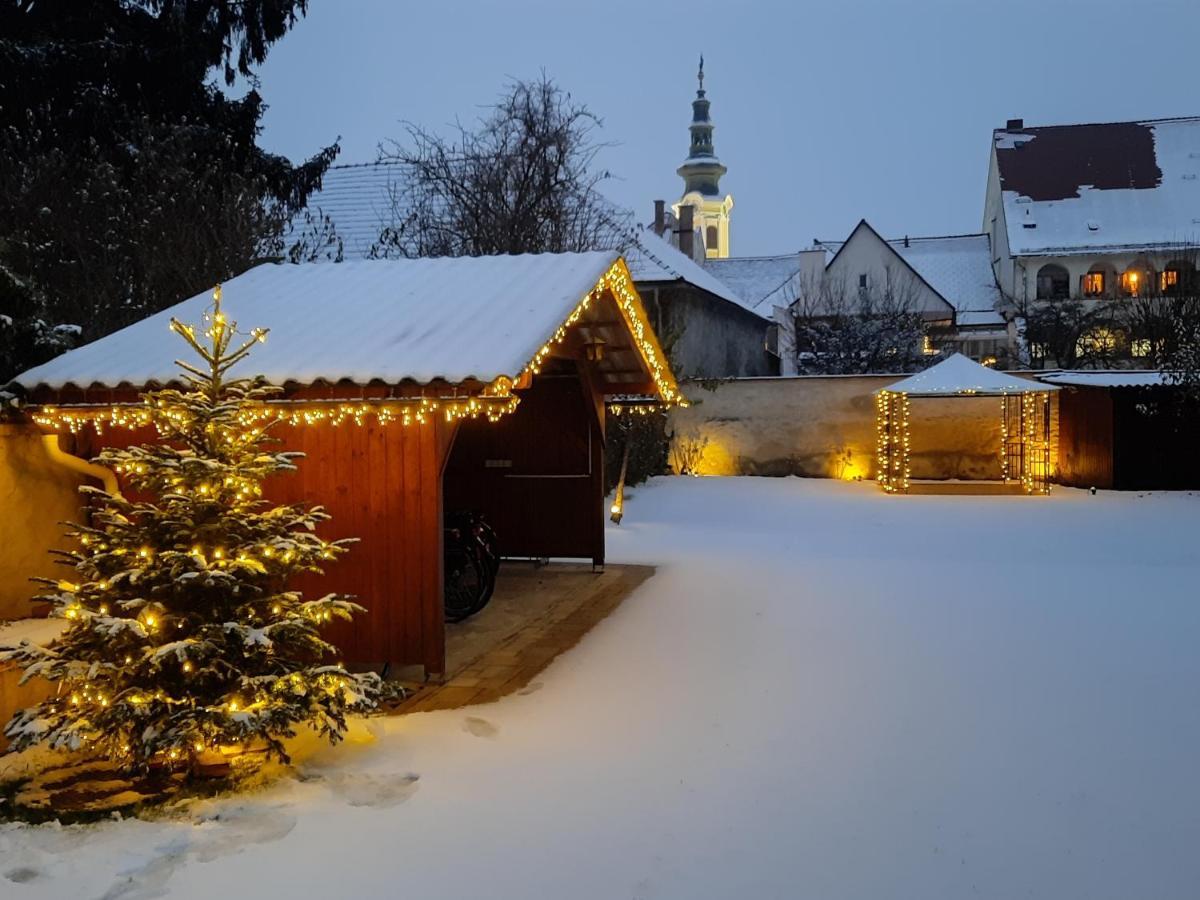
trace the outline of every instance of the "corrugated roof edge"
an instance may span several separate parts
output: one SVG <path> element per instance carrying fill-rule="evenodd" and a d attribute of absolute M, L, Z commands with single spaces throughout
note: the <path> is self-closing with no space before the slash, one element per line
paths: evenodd
<path fill-rule="evenodd" d="M 182 371 L 178 378 L 154 379 L 136 383 L 124 379 L 115 382 L 93 381 L 83 385 L 76 380 L 28 381 L 26 377 L 52 367 L 63 358 L 100 342 L 136 328 L 144 327 L 144 323 L 158 319 L 165 323 L 176 314 L 178 305 L 196 300 L 210 292 L 206 291 L 129 324 L 123 328 L 60 355 L 17 375 L 0 388 L 15 388 L 27 394 L 42 390 L 144 390 L 184 384 Z M 299 385 L 335 386 L 340 384 L 361 387 L 381 385 L 395 386 L 407 384 L 426 386 L 443 381 L 450 387 L 473 382 L 487 385 L 500 375 L 515 378 L 522 373 L 468 373 L 450 380 L 439 374 L 426 380 L 404 378 L 392 381 L 379 377 L 362 378 L 349 370 L 340 372 L 330 371 L 311 379 L 281 378 L 269 382 L 278 386 Z M 604 258 L 596 267 L 596 285 L 603 280 L 613 265 L 620 263 L 632 285 L 633 281 L 622 255 L 614 251 L 593 251 L 587 254 Z M 528 361 L 533 361 L 544 344 L 553 335 L 545 335 L 531 342 L 523 358 Z M 360 265 L 378 266 L 408 260 L 351 260 L 335 265 L 349 267 Z M 249 268 L 238 277 L 259 269 L 295 265 L 290 263 L 262 262 Z M 574 306 L 563 312 L 562 323 L 566 323 L 575 310 Z M 564 254 L 536 253 L 515 256 L 558 256 Z M 428 259 L 461 259 L 465 257 L 429 257 Z"/>

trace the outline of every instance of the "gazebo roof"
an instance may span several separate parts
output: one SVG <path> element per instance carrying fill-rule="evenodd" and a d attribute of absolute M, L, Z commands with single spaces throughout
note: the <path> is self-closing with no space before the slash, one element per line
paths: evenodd
<path fill-rule="evenodd" d="M 903 393 L 913 397 L 989 396 L 1058 390 L 1058 386 L 1038 382 L 1015 376 L 986 367 L 957 352 L 936 365 L 883 388 L 879 392 Z"/>

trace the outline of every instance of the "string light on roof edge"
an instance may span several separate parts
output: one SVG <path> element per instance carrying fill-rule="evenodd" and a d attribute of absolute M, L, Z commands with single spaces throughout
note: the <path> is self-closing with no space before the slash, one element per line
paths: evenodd
<path fill-rule="evenodd" d="M 479 395 L 443 398 L 418 397 L 352 401 L 271 401 L 258 408 L 251 423 L 275 421 L 294 426 L 324 423 L 364 425 L 371 416 L 377 424 L 423 425 L 440 415 L 446 420 L 486 418 L 491 423 L 515 411 L 521 400 L 513 393 L 514 380 L 500 375 Z M 671 406 L 685 407 L 689 404 L 676 385 L 640 309 L 627 267 L 619 260 L 612 265 L 536 353 L 520 374 L 538 374 L 556 344 L 560 344 L 594 301 L 598 302 L 606 288 L 612 293 L 658 390 L 660 402 L 624 406 L 622 410 L 643 415 Z M 30 415 L 35 424 L 54 430 L 78 433 L 89 424 L 99 435 L 107 428 L 139 429 L 155 425 L 159 411 L 144 405 L 82 404 L 75 406 L 46 406 Z M 204 320 L 211 323 L 207 333 L 226 327 L 227 321 L 219 309 L 222 288 L 218 284 L 212 293 L 218 309 Z M 173 320 L 169 329 L 195 338 L 193 327 Z M 259 342 L 265 342 L 267 330 L 255 329 L 250 335 Z M 609 410 L 620 414 L 611 403 Z"/>
<path fill-rule="evenodd" d="M 663 405 L 686 407 L 688 403 L 671 376 L 669 368 L 658 347 L 639 303 L 627 268 L 619 258 L 605 273 L 591 290 L 586 293 L 571 313 L 537 352 L 523 371 L 536 375 L 556 344 L 560 344 L 565 340 L 570 328 L 577 322 L 594 301 L 598 302 L 606 288 L 612 294 L 639 351 L 649 370 Z"/>

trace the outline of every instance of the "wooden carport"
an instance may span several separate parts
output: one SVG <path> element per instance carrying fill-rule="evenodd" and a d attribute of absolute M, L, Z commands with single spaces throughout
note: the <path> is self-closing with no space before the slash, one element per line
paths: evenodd
<path fill-rule="evenodd" d="M 306 453 L 297 472 L 267 487 L 272 500 L 322 502 L 333 516 L 328 535 L 359 537 L 360 543 L 321 578 L 297 586 L 308 592 L 342 591 L 356 595 L 369 612 L 332 635 L 348 661 L 363 665 L 420 665 L 433 675 L 444 670 L 445 636 L 442 615 L 442 519 L 444 502 L 483 510 L 494 518 L 506 555 L 573 556 L 603 563 L 603 451 L 605 400 L 610 395 L 645 394 L 667 404 L 683 401 L 622 259 L 610 252 L 257 267 L 224 285 L 225 308 L 247 324 L 272 328 L 271 339 L 243 374 L 258 373 L 286 389 L 280 400 L 264 407 L 285 447 Z M 173 383 L 175 347 L 167 336 L 166 319 L 198 320 L 208 298 L 204 294 L 18 377 L 32 422 L 58 433 L 64 450 L 87 459 L 102 446 L 155 440 L 137 393 L 148 387 Z"/>

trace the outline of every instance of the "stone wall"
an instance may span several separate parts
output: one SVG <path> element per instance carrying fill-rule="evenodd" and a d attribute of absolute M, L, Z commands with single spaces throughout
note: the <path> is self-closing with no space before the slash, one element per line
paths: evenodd
<path fill-rule="evenodd" d="M 714 384 L 693 382 L 683 385 L 692 406 L 671 411 L 668 429 L 671 435 L 671 465 L 677 471 L 686 466 L 703 475 L 795 475 L 851 479 L 875 477 L 875 391 L 899 380 L 897 375 L 863 376 L 811 376 L 735 379 Z M 948 479 L 996 479 L 1000 478 L 1001 402 L 997 397 L 935 400 L 920 398 L 910 400 L 911 465 L 913 478 Z M 1052 430 L 1051 461 L 1055 460 L 1056 423 Z"/>
<path fill-rule="evenodd" d="M 63 549 L 69 546 L 63 535 L 62 522 L 80 520 L 82 501 L 77 489 L 86 478 L 52 461 L 43 446 L 41 433 L 34 427 L 15 425 L 0 425 L 0 620 L 28 617 L 34 609 L 28 601 L 40 590 L 29 579 L 33 576 L 58 577 L 67 570 L 56 564 L 48 551 L 53 548 Z"/>

